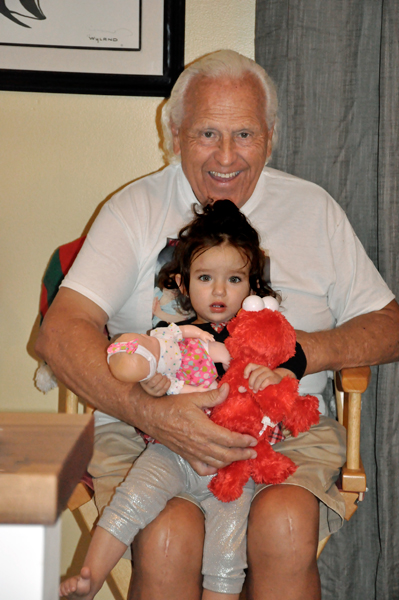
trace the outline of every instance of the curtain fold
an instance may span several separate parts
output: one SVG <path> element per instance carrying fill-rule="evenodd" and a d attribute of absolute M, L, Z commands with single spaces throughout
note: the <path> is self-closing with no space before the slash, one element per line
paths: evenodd
<path fill-rule="evenodd" d="M 380 65 L 380 99 L 378 182 L 378 246 L 379 268 L 382 275 L 396 295 L 399 296 L 399 164 L 399 9 L 397 0 L 384 0 L 382 15 Z M 378 564 L 376 590 L 376 599 L 388 598 L 394 600 L 399 598 L 399 418 L 399 364 L 380 367 L 378 382 L 376 444 L 377 487 L 378 501 L 378 516 L 381 550 Z"/>
<path fill-rule="evenodd" d="M 395 294 L 399 295 L 399 42 L 399 1 L 393 0 L 257 0 L 256 13 L 255 57 L 278 85 L 280 109 L 279 140 L 270 165 L 321 185 L 341 204 L 369 255 Z M 368 478 L 368 492 L 358 511 L 339 533 L 332 537 L 319 561 L 324 600 L 399 600 L 399 365 L 395 364 L 373 368 L 372 383 L 363 400 L 361 452 Z"/>

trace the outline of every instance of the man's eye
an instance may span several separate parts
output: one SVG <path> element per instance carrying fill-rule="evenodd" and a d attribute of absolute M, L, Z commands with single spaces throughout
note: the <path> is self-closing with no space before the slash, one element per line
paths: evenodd
<path fill-rule="evenodd" d="M 210 281 L 211 279 L 212 278 L 208 275 L 202 275 L 198 278 L 202 281 Z"/>
<path fill-rule="evenodd" d="M 229 281 L 232 283 L 239 283 L 241 282 L 241 278 L 237 276 L 233 276 L 229 278 Z"/>
<path fill-rule="evenodd" d="M 208 138 L 208 139 L 213 137 L 213 135 L 214 135 L 212 131 L 205 131 L 203 135 L 204 135 L 204 137 Z"/>
<path fill-rule="evenodd" d="M 246 139 L 250 137 L 250 136 L 249 132 L 240 132 L 239 137 L 242 139 Z"/>

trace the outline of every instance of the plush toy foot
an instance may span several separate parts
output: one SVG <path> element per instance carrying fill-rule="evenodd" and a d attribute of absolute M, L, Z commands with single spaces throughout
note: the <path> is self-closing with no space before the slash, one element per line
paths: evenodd
<path fill-rule="evenodd" d="M 288 476 L 292 474 L 296 471 L 297 467 L 293 461 L 287 457 L 273 450 L 268 441 L 263 440 L 256 445 L 257 458 L 250 461 L 251 465 L 251 475 L 255 483 L 278 484 L 284 482 Z"/>
<path fill-rule="evenodd" d="M 237 499 L 241 496 L 244 486 L 247 482 L 250 476 L 250 468 L 249 461 L 238 461 L 232 463 L 226 467 L 219 470 L 217 474 L 212 479 L 208 486 L 208 487 L 215 497 L 224 502 L 229 502 Z"/>

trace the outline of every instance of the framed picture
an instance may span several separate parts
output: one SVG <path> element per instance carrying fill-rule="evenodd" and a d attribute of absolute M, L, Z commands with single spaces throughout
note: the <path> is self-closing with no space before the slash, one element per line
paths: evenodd
<path fill-rule="evenodd" d="M 167 96 L 184 65 L 185 0 L 58 0 L 0 0 L 0 90 L 86 94 Z"/>

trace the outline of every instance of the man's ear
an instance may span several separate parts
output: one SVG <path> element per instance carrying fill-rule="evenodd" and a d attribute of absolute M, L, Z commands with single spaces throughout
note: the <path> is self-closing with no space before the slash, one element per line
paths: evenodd
<path fill-rule="evenodd" d="M 186 289 L 182 281 L 182 278 L 180 274 L 176 274 L 175 277 L 175 281 L 178 287 L 181 294 L 189 296 L 188 295 Z"/>
<path fill-rule="evenodd" d="M 171 129 L 173 140 L 173 151 L 176 155 L 180 154 L 181 150 L 180 146 L 179 129 L 172 120 L 171 122 Z"/>
<path fill-rule="evenodd" d="M 269 159 L 271 155 L 272 151 L 272 141 L 274 130 L 274 123 L 273 126 L 268 130 L 267 149 L 266 158 Z"/>

